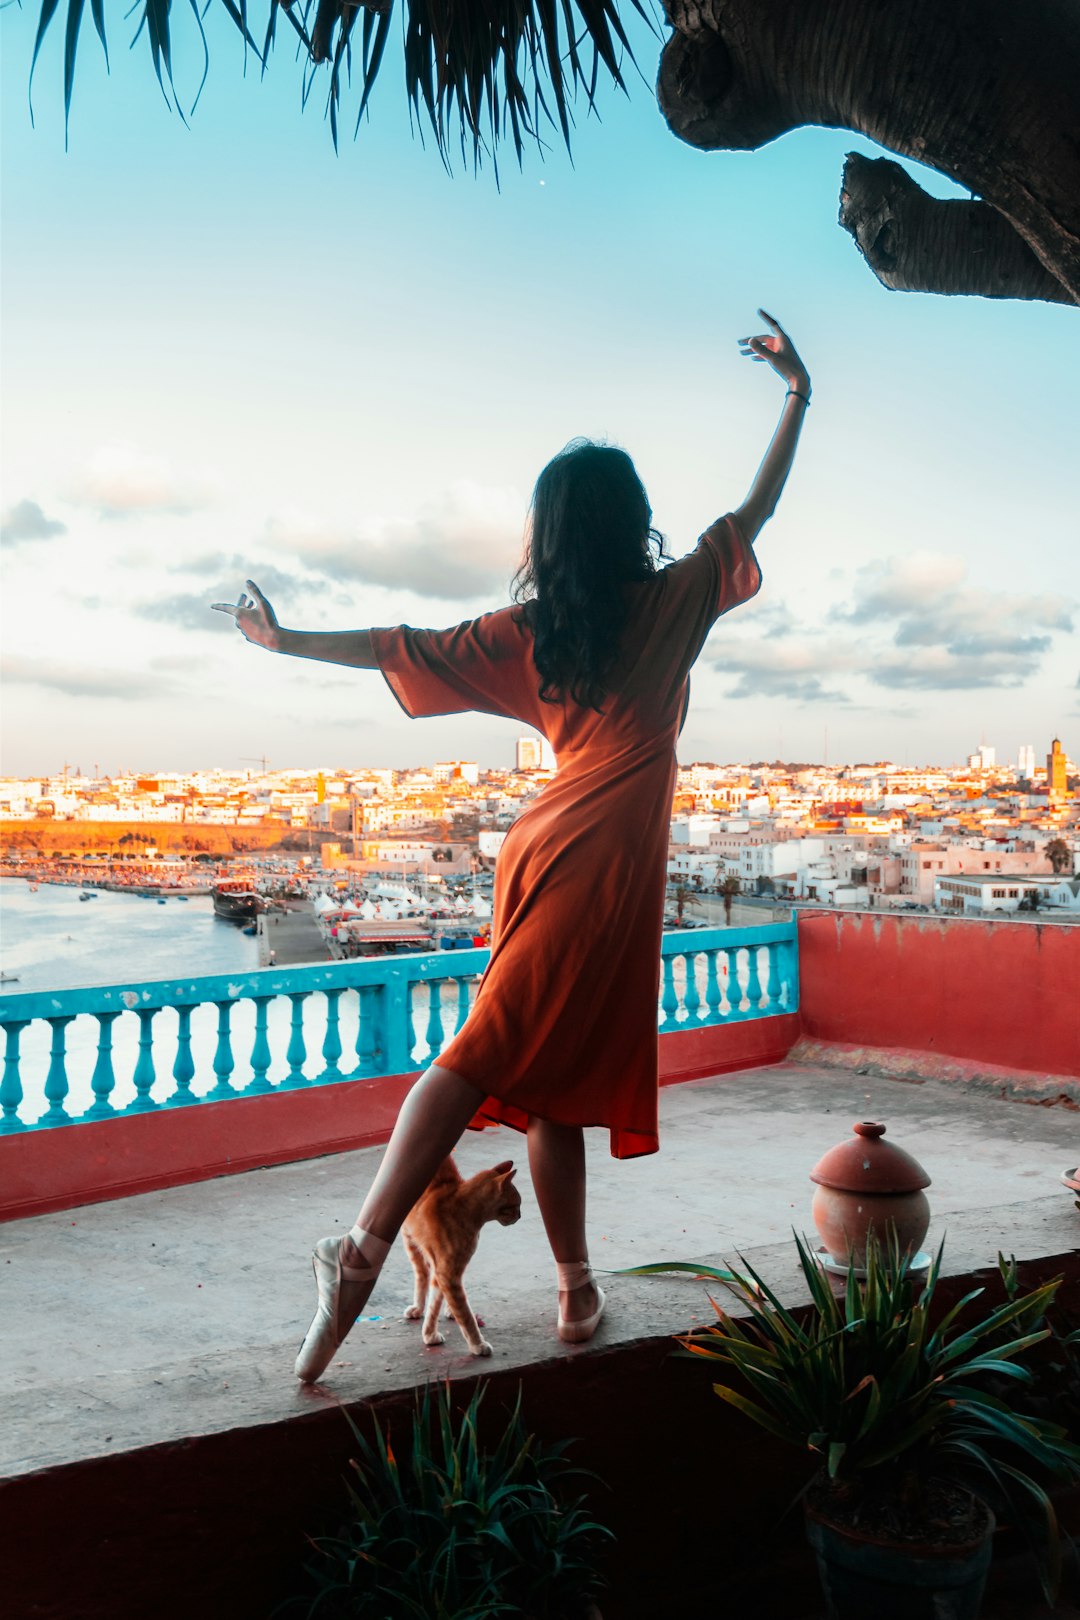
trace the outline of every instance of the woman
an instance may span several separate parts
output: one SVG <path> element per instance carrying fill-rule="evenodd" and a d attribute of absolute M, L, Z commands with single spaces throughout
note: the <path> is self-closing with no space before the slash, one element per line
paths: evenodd
<path fill-rule="evenodd" d="M 669 822 L 676 769 L 675 746 L 688 703 L 688 673 L 717 617 L 756 593 L 761 579 L 751 544 L 774 510 L 790 469 L 810 392 L 808 372 L 780 324 L 760 310 L 772 332 L 739 341 L 744 356 L 770 365 L 788 385 L 780 422 L 744 503 L 708 530 L 693 553 L 663 570 L 645 491 L 624 451 L 587 443 L 572 444 L 543 471 L 535 489 L 525 559 L 517 577 L 516 604 L 441 633 L 395 628 L 328 633 L 285 630 L 253 582 L 235 604 L 214 604 L 232 615 L 246 639 L 269 650 L 381 672 L 408 715 L 423 716 L 475 710 L 513 718 L 545 733 L 557 752 L 557 774 L 509 831 L 497 864 L 491 959 L 464 1027 L 410 1090 L 357 1223 L 345 1237 L 320 1239 L 313 1254 L 319 1305 L 295 1366 L 301 1381 L 318 1379 L 365 1304 L 403 1219 L 469 1123 L 506 1123 L 527 1132 L 530 1173 L 558 1271 L 560 1338 L 581 1343 L 594 1333 L 605 1304 L 586 1259 L 584 1125 L 607 1125 L 617 1158 L 657 1151 L 657 999 Z"/>

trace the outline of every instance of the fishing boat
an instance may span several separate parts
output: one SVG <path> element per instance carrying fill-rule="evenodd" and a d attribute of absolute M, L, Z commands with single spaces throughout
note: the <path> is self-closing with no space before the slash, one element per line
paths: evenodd
<path fill-rule="evenodd" d="M 220 880 L 211 891 L 214 915 L 232 922 L 251 923 L 262 908 L 263 903 L 255 890 L 250 876 Z"/>

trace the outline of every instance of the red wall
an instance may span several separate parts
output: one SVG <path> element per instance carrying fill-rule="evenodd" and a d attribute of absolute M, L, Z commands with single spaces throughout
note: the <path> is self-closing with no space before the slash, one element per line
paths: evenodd
<path fill-rule="evenodd" d="M 305 1089 L 195 1105 L 0 1137 L 0 1221 L 97 1202 L 256 1168 L 384 1143 L 389 1137 L 401 1102 L 415 1076 L 410 1074 L 311 1086 Z M 660 1083 L 667 1084 L 782 1060 L 798 1037 L 798 1015 L 779 1016 L 660 1036 Z"/>
<path fill-rule="evenodd" d="M 856 913 L 823 913 L 799 917 L 800 994 L 803 1034 L 812 1039 L 915 1050 L 1027 1071 L 1080 1076 L 1080 926 Z"/>

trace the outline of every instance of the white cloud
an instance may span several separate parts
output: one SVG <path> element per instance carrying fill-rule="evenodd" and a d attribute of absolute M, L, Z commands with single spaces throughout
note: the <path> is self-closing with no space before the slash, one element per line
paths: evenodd
<path fill-rule="evenodd" d="M 271 521 L 263 538 L 268 543 L 334 582 L 367 584 L 446 601 L 464 601 L 504 593 L 520 559 L 526 502 L 517 490 L 462 481 L 452 486 L 441 500 L 426 505 L 413 515 L 382 520 L 354 532 L 328 530 L 308 515 L 288 514 Z"/>
<path fill-rule="evenodd" d="M 166 459 L 146 453 L 132 443 L 117 443 L 103 446 L 94 451 L 75 478 L 73 497 L 83 504 L 97 507 L 104 517 L 119 518 L 133 514 L 157 512 L 180 515 L 193 511 L 205 502 L 205 496 L 197 491 L 191 481 L 176 474 Z"/>

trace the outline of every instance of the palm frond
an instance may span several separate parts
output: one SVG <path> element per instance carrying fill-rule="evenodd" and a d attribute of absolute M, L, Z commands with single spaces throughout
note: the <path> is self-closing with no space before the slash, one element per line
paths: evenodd
<path fill-rule="evenodd" d="M 627 92 L 627 68 L 638 69 L 623 17 L 634 13 L 658 36 L 656 0 L 399 0 L 401 11 L 405 94 L 411 117 L 430 128 L 444 163 L 455 144 L 477 164 L 509 140 L 519 163 L 529 141 L 543 147 L 545 129 L 556 129 L 569 151 L 575 100 L 595 114 L 601 81 Z M 357 129 L 369 109 L 372 92 L 384 64 L 395 0 L 269 0 L 263 48 L 257 46 L 249 25 L 250 0 L 209 0 L 200 13 L 199 0 L 190 0 L 204 54 L 203 76 L 191 110 L 199 99 L 210 59 L 201 21 L 212 4 L 222 7 L 242 37 L 244 72 L 250 49 L 265 74 L 280 9 L 298 36 L 309 64 L 328 66 L 327 114 L 336 146 L 341 104 L 352 78 L 352 40 L 362 12 Z M 137 0 L 128 15 L 139 14 L 136 40 L 146 30 L 153 69 L 166 98 L 180 111 L 173 75 L 171 0 Z M 86 0 L 68 0 L 63 77 L 66 129 L 74 86 L 79 30 Z M 59 6 L 59 0 L 41 0 L 30 70 L 30 87 L 42 43 Z M 103 0 L 90 0 L 94 25 L 109 64 Z M 305 64 L 302 80 L 302 104 L 306 103 L 313 82 Z"/>

